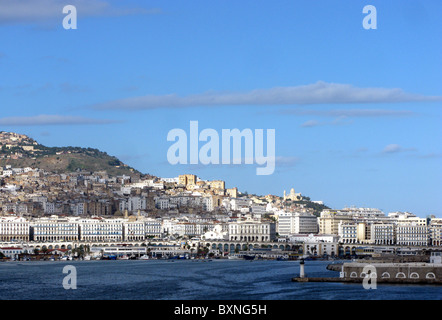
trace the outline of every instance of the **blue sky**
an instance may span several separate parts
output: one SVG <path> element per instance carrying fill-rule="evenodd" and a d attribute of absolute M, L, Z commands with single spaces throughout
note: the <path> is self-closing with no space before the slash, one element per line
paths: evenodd
<path fill-rule="evenodd" d="M 171 178 L 182 173 L 193 173 L 204 179 L 224 179 L 227 185 L 251 193 L 280 195 L 291 188 L 337 209 L 348 205 L 375 207 L 386 211 L 410 211 L 420 216 L 431 214 L 442 217 L 440 202 L 442 145 L 441 141 L 442 69 L 441 19 L 442 5 L 441 1 L 349 1 L 188 1 L 26 0 L 20 1 L 0 0 L 0 130 L 23 133 L 48 146 L 78 146 L 99 148 L 143 172 Z M 180 128 L 188 132 L 191 120 L 198 120 L 200 128 L 227 129 L 275 129 L 277 166 L 274 175 L 256 176 L 256 165 L 180 165 L 172 166 L 167 161 L 167 151 L 172 143 L 165 140 L 170 129 Z M 369 3 L 377 8 L 377 30 L 364 30 L 362 8 Z M 76 5 L 78 30 L 63 29 L 63 5 Z"/>

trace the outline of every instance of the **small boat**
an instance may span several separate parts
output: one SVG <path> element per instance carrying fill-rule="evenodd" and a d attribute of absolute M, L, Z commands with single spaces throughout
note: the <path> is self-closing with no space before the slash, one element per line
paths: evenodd
<path fill-rule="evenodd" d="M 245 255 L 243 256 L 245 260 L 254 260 L 256 256 L 254 255 Z"/>
<path fill-rule="evenodd" d="M 148 255 L 142 255 L 144 256 L 140 256 L 139 259 L 140 260 L 149 260 L 150 259 Z"/>
<path fill-rule="evenodd" d="M 120 256 L 116 259 L 121 260 L 129 260 L 129 257 L 127 255 L 123 255 L 121 256 Z"/>
<path fill-rule="evenodd" d="M 280 261 L 288 261 L 289 259 L 289 257 L 287 256 L 280 256 L 275 260 Z"/>

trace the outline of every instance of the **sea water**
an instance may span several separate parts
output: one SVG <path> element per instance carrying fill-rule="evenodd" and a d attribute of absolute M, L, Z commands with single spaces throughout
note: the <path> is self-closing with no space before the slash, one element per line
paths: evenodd
<path fill-rule="evenodd" d="M 299 261 L 265 261 L 219 260 L 215 259 L 211 261 L 205 260 L 129 260 L 103 261 L 46 261 L 4 262 L 0 263 L 0 299 L 5 300 L 176 300 L 407 300 L 440 300 L 442 296 L 442 286 L 428 285 L 396 285 L 378 284 L 376 289 L 365 290 L 361 284 L 337 283 L 303 283 L 291 282 L 291 278 L 299 275 Z M 321 261 L 305 261 L 305 272 L 307 277 L 338 277 L 340 273 L 327 270 L 326 266 L 331 262 Z M 62 271 L 66 265 L 74 266 L 76 271 L 76 289 L 64 289 L 63 280 L 68 275 Z"/>

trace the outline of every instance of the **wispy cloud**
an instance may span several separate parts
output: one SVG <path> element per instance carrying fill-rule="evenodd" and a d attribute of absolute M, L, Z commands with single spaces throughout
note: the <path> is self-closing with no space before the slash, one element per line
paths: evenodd
<path fill-rule="evenodd" d="M 299 164 L 300 160 L 301 161 L 299 157 L 289 156 L 277 156 L 275 159 L 276 168 L 277 167 L 293 167 Z"/>
<path fill-rule="evenodd" d="M 309 120 L 300 125 L 302 126 L 300 127 L 306 128 L 310 128 L 314 127 L 330 125 L 333 126 L 341 126 L 351 124 L 353 123 L 353 120 L 349 119 L 345 116 L 341 116 L 336 118 L 331 121 L 327 121 Z"/>
<path fill-rule="evenodd" d="M 90 125 L 107 124 L 118 123 L 122 121 L 109 120 L 105 119 L 96 119 L 83 117 L 73 116 L 51 115 L 36 115 L 38 116 L 20 117 L 8 117 L 0 118 L 0 126 L 35 126 L 58 125 Z"/>
<path fill-rule="evenodd" d="M 386 146 L 385 146 L 383 150 L 382 151 L 383 154 L 392 154 L 396 153 L 412 151 L 416 151 L 416 149 L 414 148 L 405 148 L 398 144 L 390 144 Z"/>
<path fill-rule="evenodd" d="M 339 104 L 393 103 L 404 102 L 417 102 L 442 101 L 442 96 L 427 96 L 405 92 L 401 89 L 371 88 L 359 88 L 351 85 L 345 84 L 328 83 L 320 81 L 314 84 L 291 87 L 282 87 L 267 89 L 258 89 L 246 92 L 233 93 L 211 92 L 186 96 L 181 97 L 175 94 L 161 95 L 152 95 L 140 96 L 106 102 L 105 103 L 93 105 L 92 108 L 100 110 L 141 110 L 159 108 L 177 108 L 207 106 L 285 105 Z M 358 111 L 352 111 L 353 116 L 357 115 Z M 369 111 L 365 111 L 365 116 L 370 113 Z M 372 116 L 377 112 L 371 112 Z M 346 113 L 341 110 L 341 114 Z M 363 115 L 359 112 L 359 116 Z"/>
<path fill-rule="evenodd" d="M 309 120 L 307 121 L 302 124 L 301 123 L 301 127 L 308 128 L 314 127 L 322 125 L 323 124 L 316 120 Z"/>
<path fill-rule="evenodd" d="M 347 117 L 356 118 L 375 117 L 373 118 L 382 117 L 407 117 L 416 115 L 416 113 L 412 111 L 404 110 L 373 109 L 349 109 L 327 110 L 319 110 L 297 109 L 288 109 L 279 111 L 279 113 L 287 115 L 309 116 L 332 117 Z"/>
<path fill-rule="evenodd" d="M 139 14 L 154 14 L 161 13 L 161 9 L 150 9 L 138 8 L 118 7 L 111 5 L 109 1 L 99 0 L 71 0 L 67 2 L 62 0 L 0 0 L 0 24 L 45 24 L 60 20 L 60 24 L 65 15 L 63 13 L 63 7 L 67 5 L 74 5 L 77 9 L 77 13 L 83 17 L 98 16 L 117 16 Z"/>

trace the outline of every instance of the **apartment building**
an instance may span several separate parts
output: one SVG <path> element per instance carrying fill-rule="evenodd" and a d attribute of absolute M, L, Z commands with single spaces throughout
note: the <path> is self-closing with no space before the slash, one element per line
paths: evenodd
<path fill-rule="evenodd" d="M 124 219 L 113 219 L 93 218 L 90 219 L 82 219 L 78 221 L 80 228 L 80 239 L 83 241 L 124 241 Z"/>
<path fill-rule="evenodd" d="M 287 212 L 283 212 L 278 215 L 278 224 L 277 231 L 280 236 L 287 236 L 293 234 L 314 234 L 318 233 L 318 218 L 315 216 L 307 213 L 295 212 L 297 213 Z"/>
<path fill-rule="evenodd" d="M 319 222 L 319 234 L 332 234 L 339 235 L 339 223 L 353 223 L 353 216 L 348 214 L 344 214 L 336 211 L 324 210 L 321 214 L 318 220 Z"/>
<path fill-rule="evenodd" d="M 79 240 L 79 225 L 77 221 L 66 218 L 60 218 L 56 216 L 55 217 L 36 219 L 38 220 L 31 221 L 31 238 L 35 241 L 75 241 Z"/>
<path fill-rule="evenodd" d="M 0 217 L 0 241 L 29 241 L 30 237 L 30 226 L 29 221 L 22 217 Z"/>
<path fill-rule="evenodd" d="M 396 242 L 396 227 L 394 223 L 374 223 L 370 225 L 371 231 L 371 240 L 373 244 L 382 245 L 394 245 Z"/>
<path fill-rule="evenodd" d="M 431 245 L 434 246 L 442 246 L 442 218 L 432 218 L 429 225 L 429 230 Z"/>
<path fill-rule="evenodd" d="M 415 246 L 428 246 L 429 242 L 428 222 L 426 218 L 409 217 L 407 218 L 401 218 L 397 220 L 396 235 L 396 242 L 398 245 Z"/>
<path fill-rule="evenodd" d="M 272 222 L 267 222 L 244 220 L 246 221 L 240 221 L 229 223 L 229 237 L 230 241 L 241 241 L 264 242 L 273 241 L 276 237 L 276 224 Z"/>

